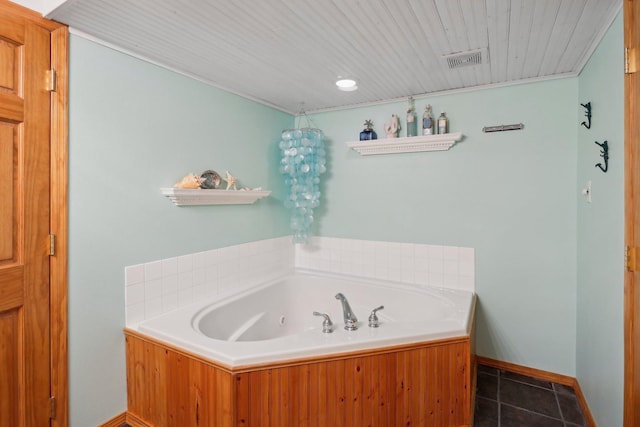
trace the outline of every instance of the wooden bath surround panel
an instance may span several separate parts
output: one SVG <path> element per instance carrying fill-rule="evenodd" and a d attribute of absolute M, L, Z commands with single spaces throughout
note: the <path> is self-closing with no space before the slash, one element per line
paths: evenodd
<path fill-rule="evenodd" d="M 242 426 L 279 427 L 284 426 L 335 427 L 380 426 L 469 426 L 472 422 L 473 400 L 472 391 L 475 387 L 475 366 L 469 337 L 352 353 L 312 360 L 301 360 L 273 366 L 257 366 L 233 370 L 128 330 L 126 330 L 128 413 L 150 426 L 194 426 L 223 427 Z"/>

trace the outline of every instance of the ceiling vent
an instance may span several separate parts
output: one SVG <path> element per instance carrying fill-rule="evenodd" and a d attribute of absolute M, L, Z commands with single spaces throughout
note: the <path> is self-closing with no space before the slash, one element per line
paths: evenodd
<path fill-rule="evenodd" d="M 446 63 L 449 69 L 455 69 L 463 67 L 479 65 L 483 63 L 483 59 L 486 63 L 487 57 L 487 49 L 485 48 L 469 51 L 445 55 L 441 58 L 446 61 Z"/>

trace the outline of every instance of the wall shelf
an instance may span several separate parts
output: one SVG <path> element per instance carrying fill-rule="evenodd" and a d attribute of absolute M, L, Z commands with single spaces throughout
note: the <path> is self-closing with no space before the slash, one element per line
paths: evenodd
<path fill-rule="evenodd" d="M 259 199 L 267 197 L 272 191 L 240 190 L 225 190 L 201 189 L 161 188 L 162 194 L 170 199 L 176 206 L 210 205 L 233 204 L 253 204 Z"/>
<path fill-rule="evenodd" d="M 392 138 L 364 141 L 346 142 L 347 146 L 362 155 L 394 154 L 401 153 L 421 152 L 432 151 L 443 151 L 448 150 L 458 141 L 463 137 L 462 133 L 446 133 L 448 134 L 429 135 L 425 136 L 407 137 Z"/>

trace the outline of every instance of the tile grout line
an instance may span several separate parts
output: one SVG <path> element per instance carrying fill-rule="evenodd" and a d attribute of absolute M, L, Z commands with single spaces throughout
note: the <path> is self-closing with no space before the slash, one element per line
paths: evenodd
<path fill-rule="evenodd" d="M 557 406 L 560 414 L 561 420 L 566 427 L 566 420 L 564 419 L 564 415 L 560 404 L 559 401 L 558 395 L 555 387 L 552 382 L 552 388 L 554 393 L 554 397 L 556 401 Z"/>

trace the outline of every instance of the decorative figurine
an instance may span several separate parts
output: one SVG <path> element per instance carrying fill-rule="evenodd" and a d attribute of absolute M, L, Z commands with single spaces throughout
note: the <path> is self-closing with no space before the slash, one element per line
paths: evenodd
<path fill-rule="evenodd" d="M 435 132 L 434 122 L 433 118 L 431 114 L 431 105 L 429 104 L 425 106 L 425 111 L 423 115 L 422 125 L 423 131 L 423 135 L 433 135 Z"/>
<path fill-rule="evenodd" d="M 204 179 L 199 177 L 192 173 L 190 173 L 184 177 L 178 182 L 174 186 L 175 188 L 190 189 L 196 189 L 200 188 L 200 186 Z"/>
<path fill-rule="evenodd" d="M 375 140 L 377 139 L 377 135 L 375 131 L 373 129 L 373 125 L 372 120 L 369 119 L 365 121 L 364 126 L 365 124 L 365 129 L 361 132 L 360 133 L 360 141 L 371 140 Z"/>
<path fill-rule="evenodd" d="M 237 190 L 236 186 L 236 182 L 237 182 L 236 178 L 230 174 L 228 170 L 226 172 L 226 178 L 221 178 L 227 183 L 226 190 L 228 190 L 233 187 L 233 190 Z"/>
<path fill-rule="evenodd" d="M 215 171 L 211 170 L 207 170 L 202 173 L 200 177 L 202 181 L 199 188 L 206 189 L 214 189 L 219 187 L 221 182 L 221 176 Z"/>
<path fill-rule="evenodd" d="M 406 137 L 412 137 L 417 136 L 417 119 L 414 108 L 413 98 L 409 96 L 409 105 L 407 110 L 406 123 Z"/>
<path fill-rule="evenodd" d="M 446 112 L 442 112 L 438 119 L 438 133 L 441 134 L 445 134 L 449 132 L 449 120 L 446 116 Z"/>
<path fill-rule="evenodd" d="M 384 128 L 386 133 L 386 137 L 389 138 L 396 138 L 398 137 L 399 125 L 399 121 L 397 115 L 393 114 L 392 115 L 390 124 L 385 124 Z"/>

